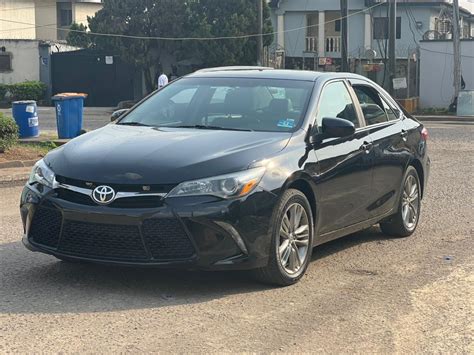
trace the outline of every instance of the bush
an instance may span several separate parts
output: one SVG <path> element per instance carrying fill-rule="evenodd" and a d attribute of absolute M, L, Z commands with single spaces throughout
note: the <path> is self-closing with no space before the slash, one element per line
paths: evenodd
<path fill-rule="evenodd" d="M 30 100 L 39 101 L 43 100 L 46 92 L 47 87 L 44 83 L 36 81 L 29 81 L 25 82 L 11 85 L 8 86 L 8 90 L 13 101 L 22 100 Z"/>
<path fill-rule="evenodd" d="M 17 143 L 19 135 L 19 130 L 17 125 L 15 121 L 11 118 L 6 116 L 2 113 L 0 113 L 0 152 L 3 152 L 10 148 Z"/>
<path fill-rule="evenodd" d="M 8 86 L 4 84 L 0 84 L 0 102 L 5 100 L 5 96 L 8 90 Z"/>

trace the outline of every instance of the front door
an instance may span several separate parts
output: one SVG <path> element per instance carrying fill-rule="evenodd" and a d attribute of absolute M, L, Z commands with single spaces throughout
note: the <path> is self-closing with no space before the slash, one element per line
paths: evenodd
<path fill-rule="evenodd" d="M 327 117 L 332 118 L 341 118 L 353 122 L 357 129 L 353 136 L 342 138 L 330 138 L 315 146 L 315 151 L 318 161 L 318 171 L 315 177 L 319 204 L 318 220 L 317 222 L 319 235 L 323 235 L 363 221 L 370 217 L 368 208 L 371 200 L 371 195 L 373 155 L 371 138 L 367 132 L 361 128 L 363 122 L 358 112 L 360 111 L 355 104 L 356 100 L 349 90 L 346 81 L 339 80 L 330 82 L 323 88 L 320 98 L 316 121 L 318 126 L 321 127 L 322 119 Z"/>

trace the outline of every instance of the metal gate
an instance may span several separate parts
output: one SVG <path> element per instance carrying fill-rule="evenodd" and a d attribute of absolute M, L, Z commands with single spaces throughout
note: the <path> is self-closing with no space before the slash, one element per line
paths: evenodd
<path fill-rule="evenodd" d="M 134 80 L 135 76 L 133 67 L 124 63 L 120 58 L 109 53 L 87 50 L 81 50 L 77 51 L 54 53 L 52 56 L 52 66 L 51 70 L 52 82 L 52 95 L 63 92 L 74 92 L 87 93 L 88 97 L 85 103 L 87 106 L 108 107 L 116 106 L 119 102 L 134 99 Z"/>

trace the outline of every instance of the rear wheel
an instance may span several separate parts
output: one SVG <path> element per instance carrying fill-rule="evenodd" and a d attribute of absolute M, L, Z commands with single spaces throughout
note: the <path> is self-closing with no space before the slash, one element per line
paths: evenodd
<path fill-rule="evenodd" d="M 387 235 L 395 237 L 406 237 L 411 235 L 416 229 L 419 219 L 421 207 L 421 192 L 420 183 L 417 171 L 414 167 L 410 166 L 405 175 L 398 208 L 397 213 L 388 220 L 380 223 L 381 230 Z"/>
<path fill-rule="evenodd" d="M 272 234 L 269 263 L 266 267 L 259 269 L 255 271 L 257 278 L 265 283 L 269 283 L 281 286 L 287 286 L 296 283 L 304 274 L 308 266 L 311 257 L 313 238 L 313 218 L 310 205 L 304 194 L 298 190 L 290 189 L 285 192 L 275 210 L 272 219 Z"/>

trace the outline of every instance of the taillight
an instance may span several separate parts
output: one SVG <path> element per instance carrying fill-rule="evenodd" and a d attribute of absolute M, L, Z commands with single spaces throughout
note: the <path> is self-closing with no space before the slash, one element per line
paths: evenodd
<path fill-rule="evenodd" d="M 429 137 L 429 133 L 427 129 L 425 128 L 423 128 L 421 132 L 421 136 L 424 141 L 427 141 Z"/>

